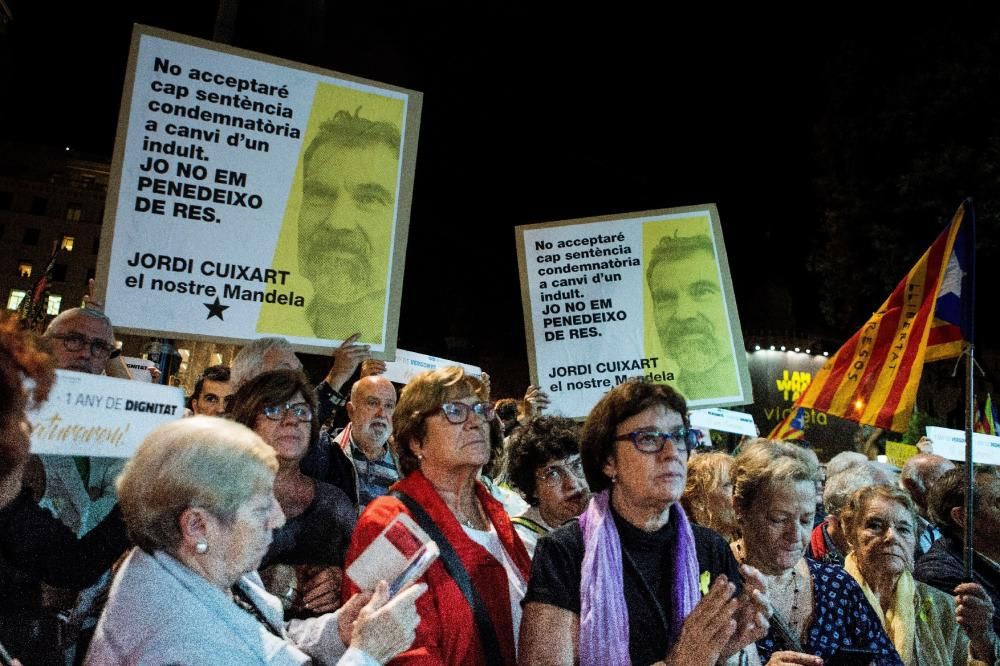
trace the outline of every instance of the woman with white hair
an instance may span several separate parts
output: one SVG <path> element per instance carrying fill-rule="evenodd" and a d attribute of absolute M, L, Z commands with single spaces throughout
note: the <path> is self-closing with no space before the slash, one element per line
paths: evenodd
<path fill-rule="evenodd" d="M 147 437 L 118 480 L 119 503 L 131 536 L 137 545 L 118 572 L 85 663 L 90 664 L 280 664 L 337 663 L 342 665 L 384 663 L 411 644 L 418 619 L 414 603 L 425 588 L 418 585 L 388 602 L 386 584 L 380 583 L 373 596 L 358 594 L 336 613 L 283 624 L 281 602 L 265 591 L 256 570 L 270 543 L 272 531 L 284 523 L 284 516 L 272 490 L 278 463 L 274 451 L 245 426 L 211 417 L 199 416 L 162 425 Z"/>
<path fill-rule="evenodd" d="M 851 550 L 846 559 L 845 569 L 857 581 L 904 662 L 908 666 L 982 666 L 995 663 L 997 637 L 992 627 L 993 605 L 983 587 L 975 583 L 962 583 L 954 591 L 955 597 L 913 579 L 912 575 L 917 528 L 917 514 L 911 498 L 905 491 L 889 485 L 875 485 L 862 488 L 852 495 L 842 513 L 841 518 Z"/>

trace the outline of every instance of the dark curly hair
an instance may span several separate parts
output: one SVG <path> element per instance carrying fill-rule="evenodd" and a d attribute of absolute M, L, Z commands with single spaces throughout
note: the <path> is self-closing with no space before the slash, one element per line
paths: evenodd
<path fill-rule="evenodd" d="M 591 491 L 597 493 L 610 487 L 611 481 L 603 471 L 605 464 L 614 453 L 615 431 L 621 422 L 653 406 L 660 405 L 681 415 L 685 427 L 690 428 L 686 402 L 682 395 L 670 386 L 652 383 L 640 378 L 634 378 L 611 389 L 594 407 L 583 424 L 580 448 L 585 475 Z"/>
<path fill-rule="evenodd" d="M 563 459 L 580 451 L 580 424 L 570 418 L 554 416 L 541 416 L 533 419 L 515 431 L 510 440 L 508 452 L 507 470 L 510 483 L 519 490 L 529 504 L 536 507 L 539 502 L 535 494 L 537 485 L 536 472 L 551 461 Z"/>

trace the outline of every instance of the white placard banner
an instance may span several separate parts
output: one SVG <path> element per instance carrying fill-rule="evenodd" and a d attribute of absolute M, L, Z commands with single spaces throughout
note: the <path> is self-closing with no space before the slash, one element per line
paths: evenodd
<path fill-rule="evenodd" d="M 153 362 L 147 359 L 132 357 L 123 357 L 124 362 L 128 368 L 133 380 L 152 383 L 152 376 L 149 369 L 155 366 Z"/>
<path fill-rule="evenodd" d="M 395 383 L 406 384 L 416 375 L 422 372 L 452 366 L 462 367 L 466 373 L 477 376 L 482 375 L 482 370 L 477 366 L 471 365 L 397 348 L 395 361 L 386 362 L 386 370 L 383 376 Z"/>
<path fill-rule="evenodd" d="M 931 426 L 926 426 L 926 436 L 932 440 L 933 453 L 954 461 L 965 461 L 965 432 L 960 430 Z M 979 464 L 1000 465 L 1000 437 L 979 433 L 973 433 L 973 462 Z"/>
<path fill-rule="evenodd" d="M 752 403 L 752 394 L 746 356 L 718 213 L 713 204 L 706 205 L 517 227 L 517 242 L 527 343 L 532 380 L 549 394 L 552 412 L 571 417 L 585 417 L 601 396 L 615 386 L 635 377 L 672 386 L 687 398 L 689 409 Z"/>
<path fill-rule="evenodd" d="M 127 70 L 98 264 L 98 281 L 108 315 L 120 331 L 145 335 L 241 342 L 265 336 L 285 336 L 300 350 L 327 353 L 355 333 L 381 357 L 391 358 L 395 347 L 421 100 L 421 93 L 143 26 L 136 26 Z"/>
<path fill-rule="evenodd" d="M 707 429 L 739 434 L 754 437 L 758 436 L 758 430 L 751 414 L 719 408 L 712 408 L 713 409 L 694 410 L 690 412 L 689 417 L 692 426 L 702 429 Z"/>
<path fill-rule="evenodd" d="M 49 454 L 125 458 L 131 457 L 144 438 L 158 425 L 184 416 L 184 394 L 181 388 L 56 369 L 56 379 L 47 402 L 28 415 L 32 425 L 31 452 L 38 454 Z"/>

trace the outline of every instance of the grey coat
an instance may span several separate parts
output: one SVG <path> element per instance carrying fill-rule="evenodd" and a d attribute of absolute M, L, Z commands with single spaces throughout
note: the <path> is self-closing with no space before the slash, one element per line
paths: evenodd
<path fill-rule="evenodd" d="M 266 592 L 256 571 L 245 575 L 238 582 L 278 635 L 272 633 L 250 614 L 239 607 L 222 591 L 172 557 L 161 551 L 151 555 L 135 547 L 117 575 L 85 662 L 86 666 L 177 664 L 192 666 L 225 664 L 291 666 L 314 663 L 347 666 L 368 666 L 377 663 L 365 653 L 345 647 L 339 637 L 336 613 L 284 625 L 280 600 Z"/>

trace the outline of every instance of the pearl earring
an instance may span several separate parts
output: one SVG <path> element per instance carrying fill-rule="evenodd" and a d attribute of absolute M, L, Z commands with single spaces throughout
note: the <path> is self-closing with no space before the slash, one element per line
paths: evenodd
<path fill-rule="evenodd" d="M 209 547 L 207 542 L 203 540 L 196 542 L 195 552 L 199 554 L 203 554 L 207 553 Z"/>

